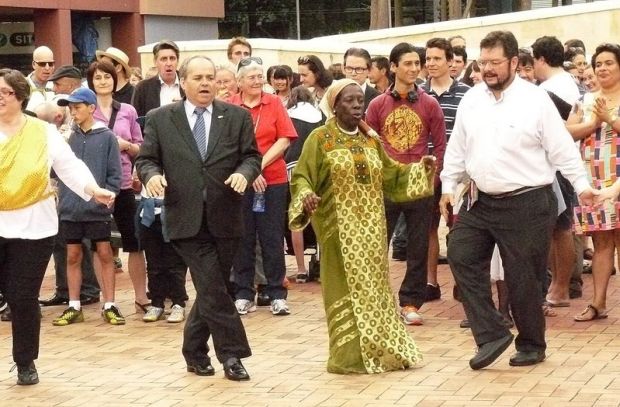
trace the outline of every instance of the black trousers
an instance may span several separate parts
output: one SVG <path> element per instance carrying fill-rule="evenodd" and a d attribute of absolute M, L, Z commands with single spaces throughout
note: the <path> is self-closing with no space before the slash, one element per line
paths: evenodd
<path fill-rule="evenodd" d="M 432 207 L 435 197 L 430 197 L 406 203 L 395 203 L 385 200 L 385 207 L 387 223 L 388 245 L 392 238 L 399 216 L 403 214 L 406 222 L 407 240 L 407 265 L 405 275 L 399 291 L 399 302 L 401 306 L 412 305 L 419 309 L 423 304 L 425 299 L 425 291 L 427 283 L 428 241 L 429 230 L 432 218 Z"/>
<path fill-rule="evenodd" d="M 235 298 L 254 301 L 256 294 L 254 284 L 256 265 L 256 240 L 257 236 L 261 248 L 262 264 L 267 284 L 264 291 L 271 299 L 286 299 L 288 292 L 283 283 L 286 273 L 283 243 L 288 189 L 288 184 L 269 185 L 265 192 L 265 211 L 261 213 L 253 212 L 252 207 L 254 196 L 254 191 L 251 187 L 244 193 L 244 216 L 245 234 L 241 240 L 239 250 L 234 262 L 236 291 Z"/>
<path fill-rule="evenodd" d="M 18 365 L 27 365 L 38 358 L 39 348 L 40 326 L 41 319 L 38 298 L 44 275 L 52 253 L 55 236 L 37 240 L 15 239 L 8 239 L 0 237 L 0 290 L 4 295 L 11 310 L 11 317 L 13 344 L 13 360 Z"/>
<path fill-rule="evenodd" d="M 140 246 L 145 252 L 147 265 L 148 287 L 151 297 L 151 304 L 156 307 L 164 308 L 165 297 L 169 297 L 174 305 L 179 305 L 185 308 L 185 303 L 187 296 L 185 285 L 186 279 L 187 267 L 181 257 L 170 242 L 165 242 L 162 233 L 162 223 L 158 214 L 153 222 L 149 227 L 139 224 Z"/>
<path fill-rule="evenodd" d="M 466 208 L 467 202 L 463 203 L 456 222 L 449 234 L 448 258 L 455 280 L 461 291 L 464 308 L 476 342 L 478 346 L 506 335 L 510 332 L 493 304 L 488 266 L 494 245 L 498 245 L 502 259 L 512 314 L 518 333 L 515 344 L 517 351 L 542 351 L 546 350 L 545 333 L 545 321 L 542 309 L 541 289 L 546 270 L 551 236 L 557 215 L 557 200 L 550 186 L 498 200 L 480 192 L 478 200 L 468 212 Z"/>
<path fill-rule="evenodd" d="M 212 335 L 217 359 L 222 363 L 232 357 L 240 358 L 249 357 L 251 353 L 244 327 L 227 288 L 227 283 L 230 279 L 230 273 L 232 262 L 237 250 L 239 239 L 233 238 L 229 239 L 215 238 L 208 230 L 205 212 L 201 228 L 197 235 L 190 238 L 172 240 L 172 244 L 189 268 L 196 291 L 196 298 L 185 324 L 182 350 L 185 360 L 189 362 L 202 362 L 210 360 L 208 355 L 209 349 L 207 342 Z"/>

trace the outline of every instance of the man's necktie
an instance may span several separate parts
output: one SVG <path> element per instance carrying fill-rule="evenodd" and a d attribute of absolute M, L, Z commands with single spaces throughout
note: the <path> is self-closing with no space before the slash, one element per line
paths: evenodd
<path fill-rule="evenodd" d="M 205 159 L 207 146 L 206 145 L 206 129 L 203 114 L 207 109 L 203 107 L 196 107 L 194 113 L 197 115 L 197 119 L 193 128 L 193 135 L 198 147 L 200 153 L 203 160 Z"/>

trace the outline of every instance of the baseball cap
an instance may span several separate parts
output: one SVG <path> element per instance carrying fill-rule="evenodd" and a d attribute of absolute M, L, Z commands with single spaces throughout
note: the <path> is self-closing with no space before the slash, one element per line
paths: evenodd
<path fill-rule="evenodd" d="M 58 106 L 66 106 L 72 103 L 84 103 L 88 105 L 97 105 L 97 99 L 95 93 L 91 90 L 87 88 L 82 87 L 73 91 L 68 97 L 59 99 L 57 101 Z"/>
<path fill-rule="evenodd" d="M 80 70 L 74 66 L 68 65 L 63 65 L 55 70 L 53 74 L 47 79 L 52 82 L 62 78 L 72 78 L 81 80 L 82 76 Z"/>

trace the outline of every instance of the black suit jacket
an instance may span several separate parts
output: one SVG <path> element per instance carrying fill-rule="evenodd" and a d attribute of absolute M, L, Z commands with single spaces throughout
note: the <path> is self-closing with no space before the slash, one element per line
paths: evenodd
<path fill-rule="evenodd" d="M 370 102 L 371 101 L 381 93 L 373 87 L 367 84 L 364 94 L 364 111 L 366 111 Z"/>
<path fill-rule="evenodd" d="M 158 75 L 153 77 L 139 82 L 136 86 L 132 96 L 131 103 L 136 110 L 139 117 L 145 116 L 151 110 L 160 107 L 160 99 L 161 83 Z M 185 97 L 184 90 L 180 88 L 181 97 Z"/>
<path fill-rule="evenodd" d="M 180 239 L 193 237 L 199 232 L 202 222 L 206 222 L 209 231 L 215 238 L 239 238 L 243 232 L 243 214 L 242 209 L 243 197 L 223 182 L 233 173 L 242 173 L 250 185 L 261 171 L 261 156 L 256 147 L 251 116 L 245 109 L 219 101 L 214 101 L 206 159 L 201 158 L 185 113 L 184 100 L 158 108 L 147 113 L 143 143 L 136 161 L 139 178 L 146 185 L 153 175 L 164 174 L 168 184 L 165 193 L 166 225 L 170 239 Z M 206 201 L 206 220 L 203 218 L 203 206 Z"/>

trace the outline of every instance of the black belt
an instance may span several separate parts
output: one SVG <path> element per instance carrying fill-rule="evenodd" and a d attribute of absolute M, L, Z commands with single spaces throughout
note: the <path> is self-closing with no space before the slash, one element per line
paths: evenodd
<path fill-rule="evenodd" d="M 496 194 L 492 194 L 484 193 L 483 191 L 479 191 L 483 193 L 483 194 L 488 196 L 494 199 L 502 199 L 518 195 L 535 190 L 547 187 L 550 185 L 543 185 L 541 186 L 527 186 L 516 189 L 512 191 Z"/>

